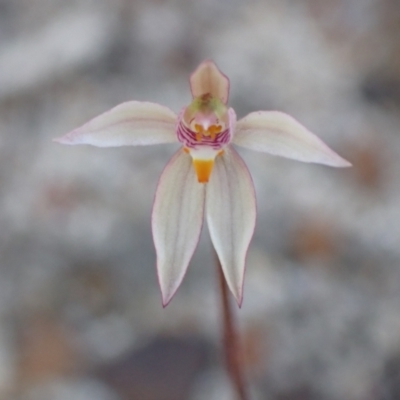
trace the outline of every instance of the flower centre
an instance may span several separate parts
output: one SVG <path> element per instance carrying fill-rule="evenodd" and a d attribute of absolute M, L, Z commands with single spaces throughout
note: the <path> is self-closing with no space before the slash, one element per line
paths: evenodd
<path fill-rule="evenodd" d="M 227 106 L 219 99 L 214 97 L 210 94 L 206 94 L 193 99 L 192 103 L 184 110 L 178 128 L 178 140 L 182 142 L 187 147 L 192 148 L 200 146 L 209 146 L 216 150 L 220 149 L 230 141 L 231 135 L 229 128 L 229 118 Z"/>
<path fill-rule="evenodd" d="M 221 100 L 209 94 L 205 94 L 201 96 L 194 98 L 192 102 L 183 112 L 177 126 L 177 135 L 178 139 L 184 146 L 184 150 L 191 155 L 198 180 L 201 183 L 208 183 L 213 169 L 215 158 L 223 153 L 223 148 L 230 142 L 232 134 L 230 130 L 230 124 L 228 108 Z"/>

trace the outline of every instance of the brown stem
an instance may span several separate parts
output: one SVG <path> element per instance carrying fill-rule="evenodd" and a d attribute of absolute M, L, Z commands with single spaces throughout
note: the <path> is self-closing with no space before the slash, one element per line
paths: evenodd
<path fill-rule="evenodd" d="M 229 296 L 229 292 L 221 266 L 217 257 L 216 256 L 217 261 L 219 281 L 220 285 L 221 298 L 223 315 L 223 335 L 224 353 L 227 370 L 232 380 L 240 400 L 246 400 L 248 399 L 244 376 L 239 337 L 234 321 L 234 316 L 232 310 Z"/>

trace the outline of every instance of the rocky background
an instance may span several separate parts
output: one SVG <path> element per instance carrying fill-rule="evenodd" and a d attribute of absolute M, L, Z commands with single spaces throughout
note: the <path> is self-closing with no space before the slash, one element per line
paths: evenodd
<path fill-rule="evenodd" d="M 230 400 L 235 398 L 221 363 L 221 316 L 215 265 L 206 229 L 184 282 L 170 306 L 163 310 L 155 272 L 155 258 L 150 229 L 151 206 L 159 174 L 175 150 L 174 146 L 107 149 L 61 146 L 50 141 L 113 106 L 129 99 L 156 101 L 178 111 L 190 101 L 188 75 L 204 58 L 212 58 L 231 79 L 231 103 L 240 117 L 254 110 L 275 109 L 291 113 L 354 165 L 352 169 L 338 170 L 242 151 L 255 181 L 258 198 L 257 228 L 249 253 L 243 308 L 237 312 L 245 350 L 244 361 L 253 399 L 278 400 L 392 400 L 400 398 L 400 9 L 398 0 L 207 0 L 203 1 L 171 0 L 0 0 L 0 400 Z"/>

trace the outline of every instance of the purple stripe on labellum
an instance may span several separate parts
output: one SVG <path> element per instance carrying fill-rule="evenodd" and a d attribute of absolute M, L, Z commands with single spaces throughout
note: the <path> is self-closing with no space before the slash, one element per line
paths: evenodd
<path fill-rule="evenodd" d="M 180 120 L 177 127 L 177 136 L 179 141 L 189 148 L 193 148 L 199 146 L 207 146 L 211 147 L 216 150 L 222 149 L 224 146 L 230 142 L 231 136 L 230 129 L 228 128 L 221 132 L 217 134 L 214 139 L 209 136 L 202 135 L 201 140 L 197 140 L 197 133 L 189 129 L 183 122 L 183 120 Z"/>

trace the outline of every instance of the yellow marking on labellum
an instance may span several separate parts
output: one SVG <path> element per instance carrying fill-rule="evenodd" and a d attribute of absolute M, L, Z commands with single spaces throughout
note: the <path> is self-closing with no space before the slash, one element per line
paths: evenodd
<path fill-rule="evenodd" d="M 211 125 L 206 131 L 201 124 L 195 124 L 194 127 L 196 131 L 196 141 L 200 142 L 201 141 L 203 136 L 205 137 L 209 137 L 213 140 L 215 140 L 218 133 L 219 134 L 222 130 L 222 126 L 220 125 Z"/>
<path fill-rule="evenodd" d="M 222 130 L 222 126 L 220 125 L 212 125 L 208 128 L 208 132 L 212 139 L 214 140 L 217 134 L 219 134 Z"/>
<path fill-rule="evenodd" d="M 195 124 L 194 127 L 197 133 L 203 134 L 204 133 L 204 129 L 202 125 L 199 124 Z"/>
<path fill-rule="evenodd" d="M 214 163 L 213 159 L 204 160 L 200 159 L 195 159 L 194 158 L 193 163 L 198 179 L 199 183 L 207 183 L 211 174 L 213 167 Z"/>

